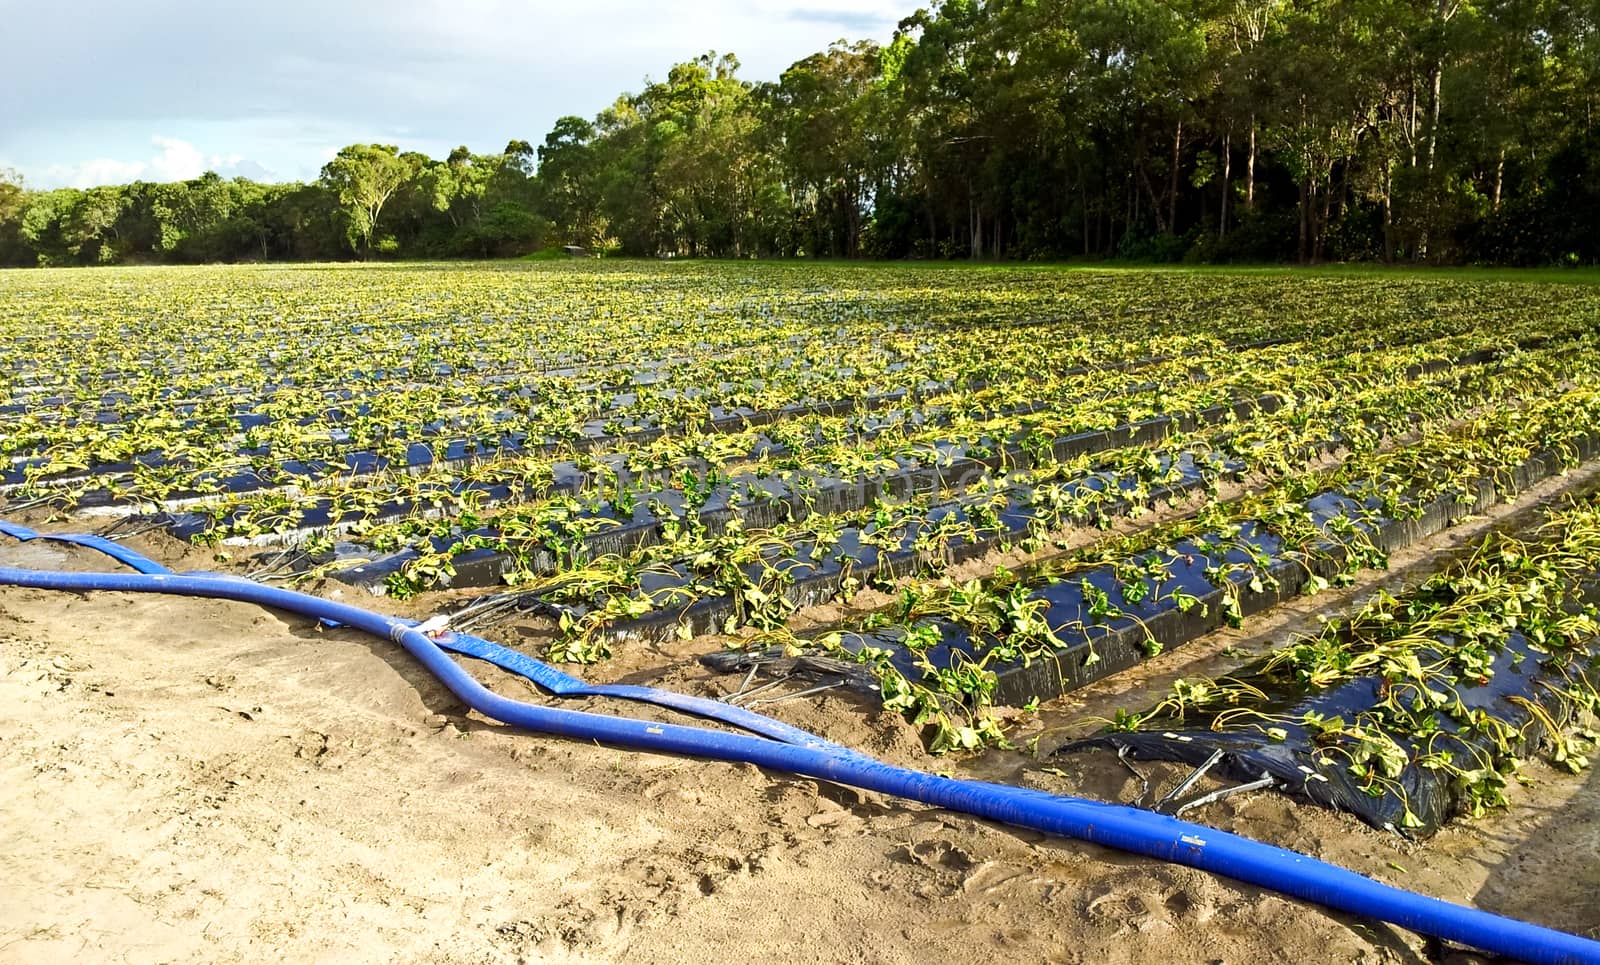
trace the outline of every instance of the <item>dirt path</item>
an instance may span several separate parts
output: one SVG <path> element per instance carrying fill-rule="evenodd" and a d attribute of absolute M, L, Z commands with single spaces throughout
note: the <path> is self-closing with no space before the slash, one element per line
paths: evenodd
<path fill-rule="evenodd" d="M 1003 956 L 1020 962 L 1421 961 L 1427 952 L 1413 935 L 1326 913 L 1228 880 L 748 767 L 646 755 L 510 732 L 472 716 L 389 645 L 238 604 L 101 594 L 88 597 L 9 589 L 0 600 L 0 961 L 298 961 L 488 962 L 585 960 L 933 962 Z M 1530 768 L 1538 786 L 1519 792 L 1516 810 L 1415 846 L 1268 794 L 1213 806 L 1198 818 L 1329 858 L 1405 886 L 1583 932 L 1600 926 L 1597 782 Z M 1022 779 L 1059 790 L 1074 786 L 1108 796 L 1122 792 L 1106 768 L 1088 761 L 1075 779 L 1028 767 Z M 900 757 L 914 745 L 893 724 L 840 713 L 841 726 Z M 499 677 L 501 690 L 522 696 L 526 687 Z"/>

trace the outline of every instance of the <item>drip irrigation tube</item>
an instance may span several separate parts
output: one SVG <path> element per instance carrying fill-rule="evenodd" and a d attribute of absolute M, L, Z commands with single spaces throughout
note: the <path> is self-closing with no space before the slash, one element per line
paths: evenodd
<path fill-rule="evenodd" d="M 434 640 L 412 623 L 313 596 L 233 577 L 212 575 L 66 573 L 0 568 L 0 584 L 72 591 L 152 592 L 254 603 L 337 623 L 396 641 L 461 701 L 492 720 L 532 731 L 662 753 L 739 762 L 892 795 L 1004 823 L 1195 867 L 1343 912 L 1388 922 L 1425 934 L 1535 963 L 1600 963 L 1599 942 L 1406 891 L 1300 854 L 1148 811 L 1015 787 L 941 777 L 885 764 L 779 725 L 779 731 L 801 736 L 800 742 L 617 717 L 522 702 L 492 692 L 471 676 Z"/>

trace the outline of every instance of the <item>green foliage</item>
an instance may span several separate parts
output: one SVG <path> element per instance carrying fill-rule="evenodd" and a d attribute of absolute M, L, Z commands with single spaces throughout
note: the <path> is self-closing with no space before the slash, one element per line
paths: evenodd
<path fill-rule="evenodd" d="M 346 147 L 322 169 L 322 180 L 336 194 L 343 206 L 352 246 L 370 255 L 372 237 L 377 228 L 382 211 L 389 201 L 417 172 L 410 161 L 400 156 L 397 147 L 390 145 L 367 144 Z"/>
<path fill-rule="evenodd" d="M 90 264 L 153 259 L 176 262 L 363 257 L 386 235 L 396 256 L 516 257 L 552 244 L 645 257 L 1110 258 L 1139 262 L 1397 261 L 1565 266 L 1600 263 L 1600 141 L 1594 134 L 1597 22 L 1565 4 L 1268 0 L 1224 4 L 1143 0 L 945 0 L 909 14 L 886 44 L 841 41 L 790 66 L 773 83 L 742 80 L 736 56 L 709 52 L 618 98 L 593 118 L 561 117 L 539 145 L 515 139 L 497 156 L 457 148 L 440 161 L 385 145 L 351 144 L 328 163 L 316 190 L 199 178 L 180 186 L 137 184 L 88 192 L 27 192 L 0 176 L 0 265 Z"/>

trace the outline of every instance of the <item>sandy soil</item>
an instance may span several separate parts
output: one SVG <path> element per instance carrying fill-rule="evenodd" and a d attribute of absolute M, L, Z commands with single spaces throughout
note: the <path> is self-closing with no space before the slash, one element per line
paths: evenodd
<path fill-rule="evenodd" d="M 85 596 L 12 589 L 0 592 L 0 961 L 704 961 L 929 962 L 1000 956 L 1023 962 L 1425 961 L 1435 953 L 1410 933 L 1329 913 L 1213 876 L 757 769 L 627 752 L 513 732 L 471 715 L 389 644 L 239 604 L 106 594 Z M 1589 934 L 1600 934 L 1600 781 L 1533 768 L 1514 810 L 1414 845 L 1268 793 L 1222 802 L 1196 818 L 1309 852 L 1411 888 Z M 997 754 L 969 764 L 921 758 L 913 734 L 841 697 L 779 705 L 786 714 L 874 752 L 925 767 L 1007 772 L 1028 784 L 1113 798 L 1131 796 L 1133 779 L 1113 763 L 1087 756 L 1053 763 Z M 95 567 L 99 560 L 37 545 L 6 549 L 5 563 Z M 482 671 L 504 693 L 529 696 L 526 685 Z"/>

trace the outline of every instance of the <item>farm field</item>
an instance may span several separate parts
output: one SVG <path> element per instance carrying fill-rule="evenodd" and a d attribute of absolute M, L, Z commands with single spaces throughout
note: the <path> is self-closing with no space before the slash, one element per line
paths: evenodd
<path fill-rule="evenodd" d="M 1252 783 L 1185 816 L 1320 855 L 1395 883 L 1593 936 L 1600 910 L 1538 901 L 1540 882 L 1594 874 L 1593 821 L 1550 817 L 1592 799 L 1596 568 L 1600 569 L 1600 288 L 1581 275 L 1134 271 L 718 263 L 565 262 L 500 265 L 262 267 L 0 272 L 0 516 L 45 531 L 97 532 L 180 568 L 218 570 L 472 632 L 596 682 L 648 683 L 747 706 L 900 763 L 1146 805 L 1204 764 L 1170 806 Z M 685 814 L 655 815 L 630 868 L 608 857 L 585 879 L 582 831 L 559 821 L 539 826 L 580 883 L 568 897 L 502 895 L 488 912 L 433 893 L 424 903 L 438 928 L 466 928 L 443 958 L 670 958 L 650 928 L 677 920 L 714 948 L 717 900 L 752 915 L 765 888 L 814 911 L 841 868 L 874 882 L 847 907 L 890 901 L 909 931 L 889 946 L 821 945 L 818 960 L 914 958 L 957 939 L 1051 956 L 1076 941 L 1093 960 L 1141 961 L 1177 928 L 1197 930 L 1196 962 L 1328 950 L 1341 960 L 1413 961 L 1421 941 L 1182 869 L 1160 869 L 1071 842 L 1029 840 L 879 798 L 717 765 L 700 768 L 520 737 L 468 713 L 397 653 L 286 616 L 253 617 L 214 603 L 57 598 L 10 588 L 0 595 L 13 740 L 0 747 L 9 774 L 35 752 L 64 762 L 33 792 L 11 791 L 6 814 L 49 812 L 80 796 L 86 833 L 56 847 L 46 826 L 6 819 L 22 853 L 92 864 L 115 808 L 91 786 L 178 787 L 183 812 L 134 794 L 142 844 L 172 858 L 161 873 L 203 888 L 232 873 L 211 856 L 226 825 L 243 855 L 269 849 L 301 782 L 319 782 L 310 808 L 339 831 L 292 843 L 310 864 L 292 888 L 270 875 L 240 882 L 279 916 L 247 926 L 279 930 L 308 907 L 297 888 L 335 887 L 388 950 L 430 958 L 349 867 L 407 846 L 358 805 L 365 770 L 482 812 L 434 840 L 433 865 L 382 887 L 412 896 L 505 814 L 521 780 L 551 809 L 568 774 L 600 837 L 626 839 L 629 817 L 605 796 L 688 803 Z M 166 957 L 190 955 L 181 890 L 138 898 L 132 858 L 114 871 L 119 916 L 159 906 Z M 372 756 L 377 746 L 454 769 L 440 733 L 470 744 L 462 787 Z M 27 542 L 6 548 L 3 565 L 104 568 L 92 554 Z M 195 714 L 210 699 L 225 705 L 215 757 L 148 738 L 203 730 Z M 69 922 L 29 903 L 32 931 L 0 936 L 58 954 Z M 939 932 L 945 901 L 992 893 L 1004 908 Z M 329 955 L 341 925 L 321 912 L 306 927 Z M 479 678 L 524 697 L 527 687 L 485 666 Z M 80 894 L 62 914 L 100 907 Z M 116 761 L 91 763 L 93 739 Z M 113 723 L 100 738 L 65 733 Z"/>

